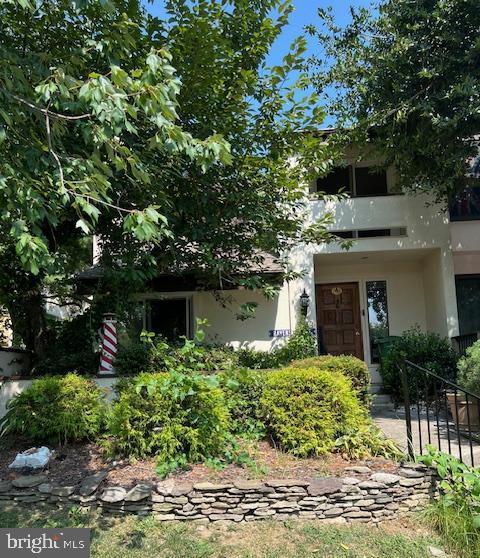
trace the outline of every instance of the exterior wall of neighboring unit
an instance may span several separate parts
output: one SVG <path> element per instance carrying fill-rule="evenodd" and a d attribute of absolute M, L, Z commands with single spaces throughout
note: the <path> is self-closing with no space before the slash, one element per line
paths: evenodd
<path fill-rule="evenodd" d="M 480 221 L 473 221 L 455 222 L 450 224 L 451 238 L 451 242 L 453 254 L 455 275 L 463 275 L 480 274 Z"/>

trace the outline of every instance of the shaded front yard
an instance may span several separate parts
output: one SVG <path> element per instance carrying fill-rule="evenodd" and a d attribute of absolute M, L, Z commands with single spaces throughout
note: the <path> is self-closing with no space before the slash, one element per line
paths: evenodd
<path fill-rule="evenodd" d="M 381 527 L 356 526 L 352 527 L 321 526 L 317 523 L 303 521 L 276 523 L 266 521 L 241 525 L 206 527 L 202 525 L 170 524 L 161 524 L 153 518 L 142 519 L 131 517 L 115 520 L 73 510 L 69 515 L 39 510 L 33 513 L 12 506 L 0 509 L 0 527 L 23 527 L 30 526 L 45 527 L 86 526 L 92 528 L 92 558 L 124 557 L 135 558 L 259 558 L 427 558 L 431 556 L 429 546 L 441 547 L 441 540 L 418 521 L 391 522 Z"/>

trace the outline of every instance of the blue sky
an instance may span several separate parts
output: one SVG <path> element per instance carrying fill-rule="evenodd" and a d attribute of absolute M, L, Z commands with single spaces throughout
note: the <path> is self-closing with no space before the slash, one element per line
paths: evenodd
<path fill-rule="evenodd" d="M 366 7 L 371 6 L 374 0 L 293 0 L 295 10 L 290 16 L 288 25 L 284 29 L 282 33 L 274 44 L 267 62 L 272 65 L 280 64 L 284 55 L 288 52 L 289 47 L 295 38 L 302 34 L 305 26 L 319 23 L 319 19 L 317 13 L 319 8 L 325 8 L 332 6 L 336 24 L 340 26 L 346 25 L 350 20 L 350 7 Z M 161 17 L 164 13 L 162 0 L 154 0 L 153 4 L 148 4 L 147 7 L 150 12 Z M 316 39 L 312 37 L 309 43 L 309 52 L 313 54 L 314 50 L 319 48 Z M 325 125 L 330 126 L 334 124 L 334 120 L 331 115 L 326 117 Z"/>
<path fill-rule="evenodd" d="M 316 24 L 318 20 L 317 12 L 318 8 L 325 8 L 332 6 L 337 24 L 344 25 L 350 20 L 350 6 L 358 7 L 370 5 L 372 0 L 293 0 L 295 11 L 291 14 L 288 26 L 285 27 L 283 32 L 274 45 L 269 61 L 274 64 L 279 63 L 293 40 L 302 33 L 304 27 L 309 24 Z M 148 10 L 156 15 L 163 16 L 163 0 L 154 0 L 153 4 L 148 4 Z"/>
<path fill-rule="evenodd" d="M 317 13 L 318 8 L 325 8 L 332 7 L 335 20 L 338 25 L 343 26 L 350 21 L 350 6 L 357 7 L 367 7 L 371 5 L 371 0 L 293 0 L 295 11 L 291 14 L 288 26 L 285 27 L 283 32 L 274 45 L 272 50 L 270 59 L 272 63 L 279 63 L 292 41 L 301 34 L 305 26 L 311 24 L 318 24 L 319 20 Z M 312 47 L 316 44 L 312 41 Z"/>

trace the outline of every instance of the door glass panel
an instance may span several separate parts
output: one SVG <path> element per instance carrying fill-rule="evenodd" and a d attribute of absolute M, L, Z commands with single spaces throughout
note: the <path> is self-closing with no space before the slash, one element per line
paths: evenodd
<path fill-rule="evenodd" d="M 369 331 L 371 363 L 379 363 L 379 354 L 377 340 L 387 337 L 389 333 L 388 308 L 386 281 L 368 281 L 366 284 Z"/>
<path fill-rule="evenodd" d="M 162 336 L 169 341 L 175 343 L 180 342 L 180 336 L 187 336 L 187 300 L 183 298 L 175 299 L 153 300 L 148 301 L 147 326 L 147 330 Z"/>

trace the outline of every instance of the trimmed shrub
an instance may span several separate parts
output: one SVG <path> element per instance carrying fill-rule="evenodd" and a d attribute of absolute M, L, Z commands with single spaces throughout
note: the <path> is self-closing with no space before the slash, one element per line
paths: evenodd
<path fill-rule="evenodd" d="M 34 380 L 32 384 L 21 393 L 17 395 L 8 403 L 7 412 L 0 422 L 1 435 L 14 434 L 24 436 L 33 442 L 58 442 L 59 444 L 93 438 L 101 432 L 104 421 L 106 407 L 104 393 L 93 381 L 71 373 L 64 376 L 52 376 Z"/>
<path fill-rule="evenodd" d="M 423 333 L 419 327 L 415 326 L 405 332 L 393 342 L 388 352 L 382 359 L 380 367 L 380 372 L 384 389 L 396 401 L 403 401 L 403 393 L 399 366 L 405 358 L 417 364 L 450 381 L 455 381 L 456 377 L 457 356 L 448 338 L 444 338 L 433 332 Z M 411 383 L 409 387 L 411 395 L 415 398 L 417 389 L 415 377 L 410 374 L 409 378 Z"/>
<path fill-rule="evenodd" d="M 267 426 L 272 437 L 284 449 L 298 456 L 321 455 L 333 450 L 337 438 L 350 431 L 358 429 L 368 424 L 368 417 L 348 379 L 329 370 L 290 368 L 270 372 L 267 376 L 261 403 Z"/>
<path fill-rule="evenodd" d="M 216 386 L 214 379 L 198 375 L 174 374 L 159 374 L 142 373 L 134 380 L 124 383 L 120 391 L 118 400 L 113 404 L 108 421 L 108 430 L 110 437 L 106 442 L 106 447 L 111 454 L 137 458 L 157 456 L 160 474 L 164 475 L 179 466 L 192 462 L 199 462 L 222 455 L 229 440 L 229 417 L 222 390 Z"/>
<path fill-rule="evenodd" d="M 480 341 L 478 341 L 466 350 L 466 356 L 462 357 L 458 362 L 458 382 L 460 386 L 473 393 L 480 396 Z"/>
<path fill-rule="evenodd" d="M 225 394 L 225 398 L 231 419 L 231 430 L 233 434 L 252 439 L 258 439 L 262 437 L 266 434 L 266 429 L 262 416 L 260 403 L 264 388 L 267 372 L 244 369 L 238 370 L 224 371 L 217 376 L 221 387 Z"/>
<path fill-rule="evenodd" d="M 343 374 L 352 381 L 352 386 L 358 393 L 361 400 L 368 406 L 371 402 L 371 398 L 369 394 L 370 382 L 370 373 L 365 362 L 353 356 L 347 355 L 336 356 L 332 355 L 322 355 L 314 357 L 295 361 L 291 363 L 291 367 L 296 368 L 317 368 Z"/>

